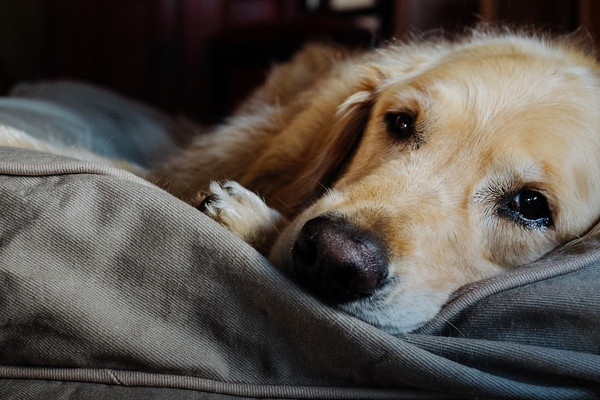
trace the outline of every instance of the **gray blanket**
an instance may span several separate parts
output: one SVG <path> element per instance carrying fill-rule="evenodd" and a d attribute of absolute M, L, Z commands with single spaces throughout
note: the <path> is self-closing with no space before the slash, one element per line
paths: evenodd
<path fill-rule="evenodd" d="M 251 248 L 193 208 L 135 176 L 112 168 L 24 150 L 0 147 L 0 399 L 94 399 L 363 398 L 429 399 L 453 398 L 591 399 L 600 397 L 600 240 L 596 236 L 508 275 L 478 283 L 459 291 L 432 322 L 411 334 L 394 337 L 320 303 L 294 285 Z"/>

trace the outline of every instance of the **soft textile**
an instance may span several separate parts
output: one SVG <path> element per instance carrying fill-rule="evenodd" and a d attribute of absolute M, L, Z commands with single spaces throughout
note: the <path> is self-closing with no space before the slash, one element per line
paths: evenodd
<path fill-rule="evenodd" d="M 477 283 L 460 291 L 432 322 L 411 334 L 394 337 L 324 305 L 302 291 L 251 248 L 193 208 L 139 178 L 113 168 L 25 150 L 0 147 L 0 399 L 34 398 L 213 399 L 253 398 L 473 398 L 588 399 L 600 397 L 600 242 L 596 236 L 503 277 Z"/>
<path fill-rule="evenodd" d="M 34 137 L 48 142 L 90 150 L 97 154 L 112 158 L 125 159 L 132 163 L 146 168 L 161 160 L 174 145 L 172 138 L 186 129 L 184 125 L 155 109 L 102 88 L 80 82 L 64 80 L 33 83 L 23 83 L 12 89 L 11 96 L 0 98 L 0 123 L 25 132 Z"/>

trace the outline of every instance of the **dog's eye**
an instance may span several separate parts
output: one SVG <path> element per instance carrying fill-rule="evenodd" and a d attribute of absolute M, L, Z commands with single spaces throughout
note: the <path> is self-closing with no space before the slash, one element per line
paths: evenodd
<path fill-rule="evenodd" d="M 415 116 L 409 113 L 405 112 L 391 112 L 386 114 L 385 118 L 385 122 L 387 127 L 388 132 L 399 138 L 409 138 L 415 135 Z"/>
<path fill-rule="evenodd" d="M 546 197 L 542 194 L 536 191 L 530 190 L 524 190 L 514 195 L 503 208 L 506 214 L 511 217 L 531 228 L 544 228 L 552 225 L 552 218 L 550 209 Z"/>

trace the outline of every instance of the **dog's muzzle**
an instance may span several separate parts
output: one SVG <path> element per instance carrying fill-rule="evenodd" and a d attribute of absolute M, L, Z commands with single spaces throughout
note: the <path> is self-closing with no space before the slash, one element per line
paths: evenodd
<path fill-rule="evenodd" d="M 326 214 L 310 220 L 303 226 L 292 251 L 295 272 L 307 287 L 325 300 L 334 303 L 342 303 L 370 296 L 381 286 L 388 274 L 388 263 L 386 250 L 381 242 L 373 233 L 362 230 L 342 218 Z"/>

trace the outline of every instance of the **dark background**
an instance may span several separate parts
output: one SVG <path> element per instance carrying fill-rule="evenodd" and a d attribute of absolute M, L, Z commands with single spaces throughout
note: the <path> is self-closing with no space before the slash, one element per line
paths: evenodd
<path fill-rule="evenodd" d="M 596 43 L 600 43 L 600 2 L 593 0 L 346 0 L 47 0 L 0 0 L 0 94 L 5 94 L 13 83 L 24 80 L 74 78 L 105 86 L 173 113 L 183 114 L 202 123 L 214 123 L 233 108 L 239 100 L 264 79 L 270 65 L 285 59 L 305 41 L 321 39 L 333 40 L 351 45 L 371 46 L 394 37 L 405 38 L 414 33 L 437 31 L 451 32 L 481 22 L 534 25 L 558 32 L 584 29 Z"/>

